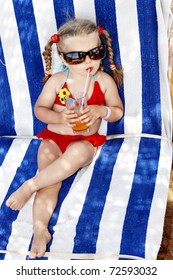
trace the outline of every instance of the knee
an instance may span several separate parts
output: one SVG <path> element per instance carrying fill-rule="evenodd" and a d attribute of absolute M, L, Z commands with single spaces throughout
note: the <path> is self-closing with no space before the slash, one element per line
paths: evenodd
<path fill-rule="evenodd" d="M 86 141 L 78 141 L 78 143 L 77 144 L 73 146 L 72 153 L 74 157 L 78 159 L 81 163 L 81 165 L 83 165 L 87 164 L 91 162 L 93 158 L 95 153 L 95 149 L 93 145 L 90 142 Z"/>
<path fill-rule="evenodd" d="M 50 164 L 58 158 L 61 154 L 61 153 L 58 147 L 55 143 L 51 142 L 48 140 L 44 140 L 41 144 L 38 151 L 38 166 L 39 170 L 40 170 L 44 168 Z"/>

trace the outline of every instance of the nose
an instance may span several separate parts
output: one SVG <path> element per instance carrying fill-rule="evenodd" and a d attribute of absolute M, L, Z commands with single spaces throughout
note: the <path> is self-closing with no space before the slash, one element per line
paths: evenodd
<path fill-rule="evenodd" d="M 85 61 L 86 63 L 90 63 L 91 61 L 91 57 L 90 59 L 89 55 L 86 55 Z"/>

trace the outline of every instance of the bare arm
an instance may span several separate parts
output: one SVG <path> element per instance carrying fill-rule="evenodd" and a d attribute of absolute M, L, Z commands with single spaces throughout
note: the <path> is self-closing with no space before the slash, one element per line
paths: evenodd
<path fill-rule="evenodd" d="M 93 124 L 98 118 L 104 118 L 107 114 L 107 106 L 110 110 L 110 115 L 106 120 L 109 122 L 114 122 L 120 120 L 123 115 L 123 105 L 119 95 L 117 87 L 113 79 L 108 74 L 101 72 L 99 72 L 98 79 L 99 82 L 103 92 L 105 93 L 105 105 L 89 105 L 84 111 L 84 113 L 81 119 L 83 122 L 87 122 L 89 126 Z"/>
<path fill-rule="evenodd" d="M 66 110 L 66 108 L 61 106 L 56 105 L 56 111 L 54 108 L 54 104 L 56 96 L 56 90 L 59 90 L 60 87 L 65 78 L 63 73 L 58 73 L 54 75 L 46 82 L 46 83 L 35 105 L 34 111 L 37 118 L 43 122 L 49 124 L 65 124 L 69 126 L 73 126 L 75 121 L 76 115 L 72 110 Z"/>
<path fill-rule="evenodd" d="M 36 102 L 34 110 L 36 117 L 43 122 L 48 124 L 49 123 L 56 123 L 60 121 L 60 116 L 59 112 L 56 112 L 52 110 L 53 106 L 56 96 L 56 80 L 57 82 L 56 75 L 50 78 L 45 85 L 41 93 Z"/>
<path fill-rule="evenodd" d="M 105 106 L 109 107 L 111 111 L 109 118 L 105 119 L 109 122 L 113 122 L 117 121 L 122 118 L 123 114 L 123 105 L 119 95 L 117 86 L 112 78 L 106 74 L 105 84 L 106 88 L 105 95 Z M 105 117 L 106 113 L 103 116 L 103 109 L 101 117 Z"/>

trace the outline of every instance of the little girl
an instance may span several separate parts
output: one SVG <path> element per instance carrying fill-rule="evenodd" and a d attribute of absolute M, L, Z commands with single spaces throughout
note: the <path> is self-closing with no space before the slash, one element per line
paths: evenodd
<path fill-rule="evenodd" d="M 43 139 L 38 152 L 38 166 L 39 172 L 32 178 L 27 181 L 16 191 L 10 196 L 6 202 L 7 206 L 14 210 L 20 210 L 35 191 L 36 193 L 33 206 L 33 226 L 34 236 L 30 254 L 30 258 L 42 257 L 45 253 L 46 247 L 51 238 L 48 228 L 48 224 L 57 203 L 58 194 L 63 180 L 75 173 L 78 169 L 90 164 L 95 156 L 98 146 L 105 144 L 106 136 L 97 134 L 102 118 L 109 122 L 117 122 L 123 115 L 123 106 L 116 86 L 122 82 L 122 71 L 117 69 L 114 63 L 111 42 L 112 42 L 108 32 L 103 28 L 97 26 L 89 20 L 75 19 L 69 21 L 60 27 L 57 34 L 53 35 L 47 44 L 43 53 L 46 65 L 45 80 L 45 85 L 35 105 L 35 114 L 38 119 L 48 124 L 45 130 L 36 136 Z M 75 98 L 76 94 L 83 91 L 88 71 L 90 76 L 90 81 L 86 95 L 87 101 L 87 106 L 82 112 L 80 117 L 75 113 L 74 108 L 68 110 L 65 103 L 70 98 Z M 51 76 L 50 72 L 52 61 L 51 57 L 53 44 L 56 44 L 58 53 L 66 70 L 55 74 Z M 101 61 L 106 55 L 107 50 L 113 78 L 109 75 L 101 70 Z M 88 129 L 76 133 L 73 129 L 77 120 L 86 124 Z"/>

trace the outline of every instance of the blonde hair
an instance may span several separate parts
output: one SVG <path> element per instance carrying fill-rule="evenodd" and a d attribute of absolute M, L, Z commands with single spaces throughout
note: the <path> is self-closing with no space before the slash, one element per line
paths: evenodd
<path fill-rule="evenodd" d="M 99 29 L 95 23 L 87 19 L 72 19 L 74 20 L 70 20 L 64 24 L 60 27 L 57 33 L 58 42 L 56 42 L 57 50 L 59 54 L 62 52 L 63 48 L 63 42 L 66 38 L 84 34 L 90 34 L 94 32 L 98 32 L 98 36 L 103 36 L 105 39 L 108 55 L 109 60 L 110 68 L 112 71 L 112 75 L 117 85 L 121 85 L 123 78 L 123 73 L 122 68 L 117 68 L 114 62 L 114 55 L 112 45 L 112 40 L 109 35 L 108 31 L 103 28 Z M 45 61 L 46 67 L 44 82 L 44 83 L 49 79 L 51 75 L 52 59 L 52 46 L 54 43 L 51 36 L 51 38 L 46 45 L 44 50 L 43 55 Z"/>

